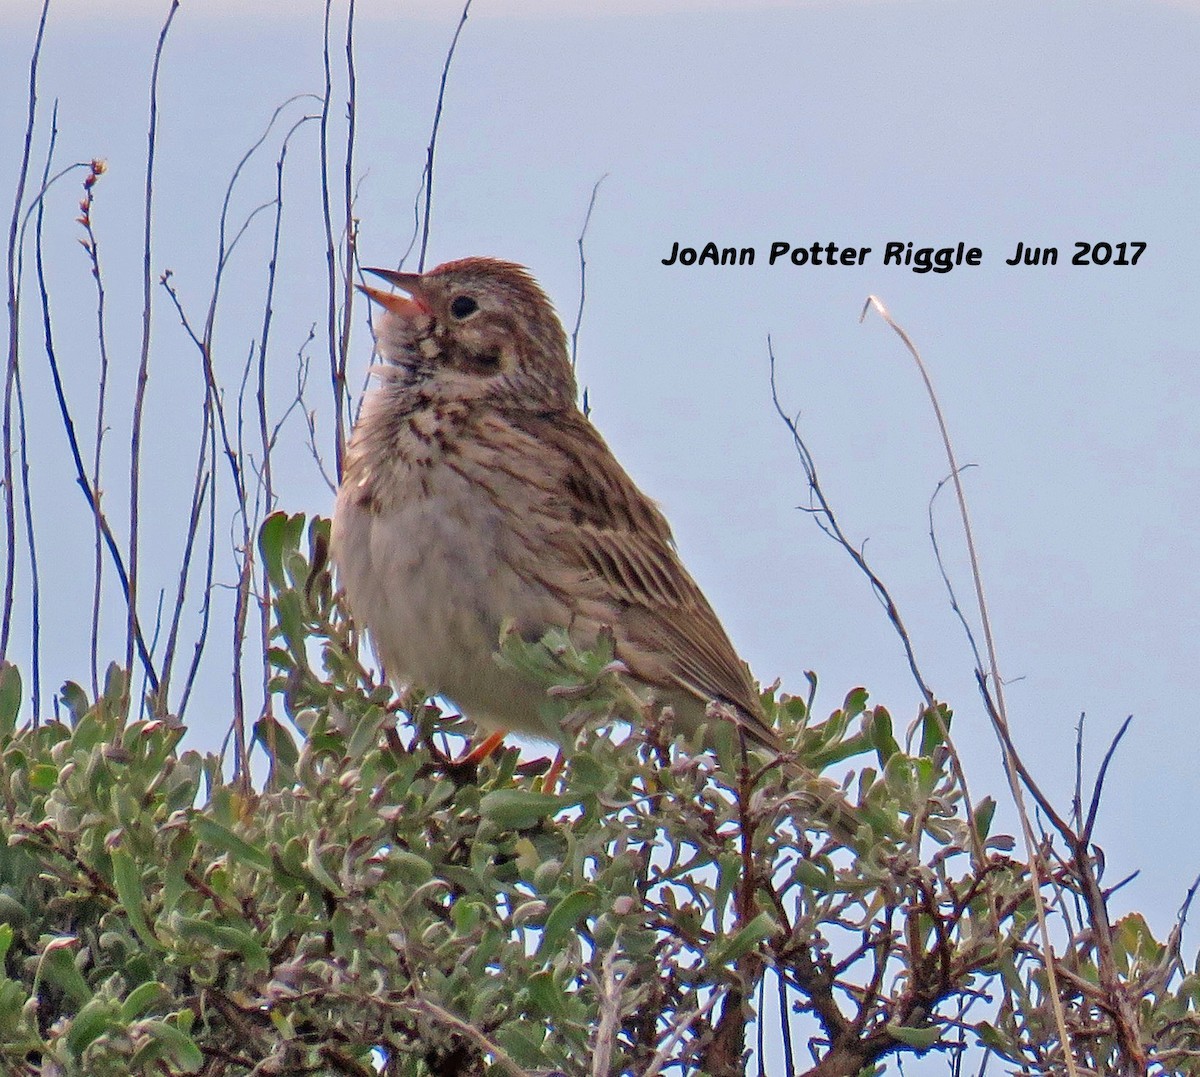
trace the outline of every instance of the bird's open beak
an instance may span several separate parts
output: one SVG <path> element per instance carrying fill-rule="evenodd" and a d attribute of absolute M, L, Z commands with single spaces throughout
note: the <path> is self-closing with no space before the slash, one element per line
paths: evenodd
<path fill-rule="evenodd" d="M 421 283 L 422 279 L 420 274 L 400 272 L 388 269 L 363 267 L 363 271 L 380 277 L 396 287 L 408 292 L 409 296 L 400 295 L 383 291 L 366 285 L 356 285 L 358 289 L 370 299 L 392 312 L 402 317 L 411 318 L 417 315 L 430 313 L 430 309 L 421 297 Z"/>

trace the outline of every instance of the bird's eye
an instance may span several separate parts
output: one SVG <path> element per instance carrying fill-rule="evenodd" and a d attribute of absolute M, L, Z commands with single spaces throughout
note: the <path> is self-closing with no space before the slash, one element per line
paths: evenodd
<path fill-rule="evenodd" d="M 477 302 L 469 296 L 465 295 L 459 295 L 453 299 L 450 305 L 450 311 L 453 316 L 458 319 L 463 319 L 475 312 L 478 308 Z"/>

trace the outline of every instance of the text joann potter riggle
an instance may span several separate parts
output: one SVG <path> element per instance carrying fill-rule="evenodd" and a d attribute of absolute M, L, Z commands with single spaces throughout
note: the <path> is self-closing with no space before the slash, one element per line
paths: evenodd
<path fill-rule="evenodd" d="M 958 266 L 979 267 L 986 261 L 983 249 L 963 242 L 948 246 L 920 246 L 911 241 L 888 241 L 881 249 L 882 266 L 908 267 L 914 273 L 947 273 Z M 806 246 L 777 241 L 770 243 L 767 265 L 788 264 L 798 266 L 864 266 L 878 248 L 867 246 L 852 246 L 815 242 Z M 721 246 L 711 241 L 698 247 L 686 246 L 675 240 L 668 256 L 660 260 L 664 266 L 743 266 L 756 264 L 757 251 L 754 246 Z M 1064 263 L 1083 266 L 1136 266 L 1148 246 L 1143 241 L 1073 241 L 1073 251 L 1064 251 Z M 1003 263 L 1010 266 L 1053 266 L 1059 264 L 1060 248 L 1056 246 L 1017 241 L 1011 253 L 1005 252 Z"/>

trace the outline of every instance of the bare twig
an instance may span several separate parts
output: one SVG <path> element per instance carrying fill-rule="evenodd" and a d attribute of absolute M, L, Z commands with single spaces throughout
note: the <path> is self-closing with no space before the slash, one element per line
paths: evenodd
<path fill-rule="evenodd" d="M 440 81 L 430 139 L 428 144 L 424 174 L 424 208 L 418 264 L 418 272 L 424 272 L 430 229 L 435 155 L 449 72 L 458 41 L 467 20 L 473 0 L 466 0 L 457 26 L 446 55 Z"/>
<path fill-rule="evenodd" d="M 40 675 L 40 586 L 28 462 L 28 444 L 24 400 L 19 367 L 14 370 L 19 416 L 19 441 L 21 462 L 23 505 L 30 562 L 31 586 L 32 705 L 34 723 L 39 722 L 41 706 Z M 50 134 L 42 177 L 41 190 L 36 200 L 35 261 L 40 293 L 46 296 L 43 249 L 43 234 L 45 194 L 50 184 L 50 171 L 57 139 L 57 100 L 52 111 Z M 24 229 L 23 225 L 21 245 L 22 249 L 24 244 Z"/>
<path fill-rule="evenodd" d="M 808 483 L 811 499 L 815 504 L 810 510 L 820 527 L 843 547 L 867 578 L 876 596 L 883 606 L 901 641 L 911 673 L 927 705 L 932 708 L 936 703 L 936 698 L 920 670 L 911 638 L 887 587 L 870 566 L 861 550 L 847 538 L 822 489 L 811 453 L 799 433 L 797 422 L 784 411 L 779 398 L 775 375 L 776 363 L 772 342 L 768 335 L 767 343 L 770 368 L 770 386 L 773 406 L 790 433 Z"/>
<path fill-rule="evenodd" d="M 70 409 L 66 397 L 54 341 L 48 293 L 43 281 L 39 287 L 43 318 L 44 344 L 55 395 L 75 470 L 76 481 L 84 495 L 94 519 L 98 520 L 103 538 L 118 576 L 118 585 L 127 604 L 130 597 L 129 579 L 122 554 L 109 522 L 100 505 L 98 490 L 93 487 L 88 477 Z M 134 637 L 137 653 L 142 665 L 143 673 L 153 690 L 157 690 L 158 684 L 151 654 L 143 636 L 140 624 L 135 615 L 134 624 Z M 72 167 L 87 167 L 81 164 Z"/>
<path fill-rule="evenodd" d="M 582 226 L 577 241 L 580 280 L 579 299 L 575 321 L 571 336 L 571 359 L 572 369 L 576 368 L 578 338 L 582 322 L 586 298 L 586 263 L 584 243 L 600 187 L 609 174 L 605 173 L 597 179 L 593 186 Z"/>
<path fill-rule="evenodd" d="M 780 1013 L 780 1026 L 782 1034 L 786 1077 L 795 1077 L 795 1050 L 792 1038 L 792 1028 L 788 1013 L 788 1002 L 787 985 L 782 975 L 776 974 L 775 978 L 777 984 L 778 1002 Z M 765 1023 L 760 1020 L 758 1023 L 761 1030 Z M 760 1045 L 760 1060 L 763 1053 Z"/>
<path fill-rule="evenodd" d="M 512 1077 L 527 1077 L 526 1072 L 498 1045 L 493 1042 L 478 1029 L 424 997 L 418 997 L 411 1000 L 411 1006 L 470 1041 L 474 1046 L 492 1057 L 495 1065 Z"/>
<path fill-rule="evenodd" d="M 255 531 L 264 515 L 273 511 L 275 498 L 271 463 L 274 438 L 269 431 L 266 386 L 267 357 L 273 316 L 273 303 L 277 274 L 283 210 L 283 185 L 285 165 L 291 138 L 306 123 L 318 118 L 307 114 L 295 122 L 284 137 L 276 163 L 275 211 L 266 288 L 263 304 L 263 321 L 257 345 L 256 408 L 261 457 L 258 489 L 255 500 Z M 262 641 L 262 680 L 263 714 L 271 712 L 271 695 L 269 691 L 270 663 L 266 642 L 269 638 L 270 614 L 266 569 L 265 564 L 262 568 L 262 585 L 259 603 L 260 615 L 259 627 Z"/>
<path fill-rule="evenodd" d="M 208 511 L 205 573 L 200 615 L 200 628 L 193 646 L 193 653 L 187 676 L 177 709 L 180 719 L 184 715 L 195 683 L 201 659 L 206 643 L 211 620 L 211 599 L 213 587 L 216 537 L 217 485 L 215 460 L 217 454 L 216 437 L 216 427 L 209 417 L 206 427 L 208 440 L 207 459 L 211 462 L 207 474 L 207 493 Z"/>
<path fill-rule="evenodd" d="M 351 217 L 350 190 L 354 129 L 354 79 L 352 42 L 354 6 L 352 1 L 348 11 L 346 44 L 350 85 L 347 104 L 348 130 L 344 164 L 346 189 L 343 224 L 339 231 L 346 239 L 346 252 L 340 280 L 338 274 L 339 243 L 334 237 L 329 152 L 330 119 L 332 99 L 332 62 L 330 44 L 332 0 L 325 0 L 323 57 L 324 89 L 320 119 L 320 141 L 322 208 L 326 245 L 327 292 L 326 331 L 334 412 L 335 461 L 336 473 L 340 481 L 345 443 L 346 405 L 346 353 L 348 341 L 350 308 L 353 295 L 352 284 L 353 221 Z"/>
<path fill-rule="evenodd" d="M 44 0 L 29 66 L 26 126 L 9 229 L 7 256 L 7 302 L 9 318 L 9 330 L 2 426 L 4 517 L 6 535 L 4 569 L 3 608 L 0 612 L 0 662 L 7 655 L 15 595 L 15 571 L 16 531 L 14 489 L 12 422 L 12 398 L 16 382 L 19 359 L 19 295 L 17 275 L 18 231 L 31 157 L 37 102 L 38 69 L 49 7 L 49 0 Z"/>
<path fill-rule="evenodd" d="M 102 528 L 99 511 L 101 492 L 100 482 L 107 399 L 109 364 L 106 321 L 106 294 L 101 267 L 98 237 L 94 231 L 92 218 L 95 184 L 106 168 L 102 161 L 93 160 L 84 183 L 85 192 L 79 220 L 85 230 L 86 238 L 83 244 L 88 256 L 97 296 L 97 337 L 100 365 L 91 479 L 91 487 L 95 492 L 92 608 L 91 614 L 90 659 L 93 694 L 98 699 L 100 688 L 99 631 L 103 583 Z"/>
<path fill-rule="evenodd" d="M 951 607 L 959 621 L 970 646 L 976 667 L 982 667 L 982 660 L 973 631 L 958 601 L 957 594 L 946 568 L 937 537 L 933 514 L 936 499 L 950 480 L 948 475 L 938 482 L 928 504 L 929 535 L 938 570 L 948 594 Z M 961 470 L 965 471 L 976 466 L 975 464 L 965 464 Z"/>
<path fill-rule="evenodd" d="M 974 815 L 973 802 L 962 761 L 939 708 L 936 697 L 923 676 L 910 635 L 887 586 L 871 567 L 862 549 L 849 541 L 821 485 L 813 457 L 799 430 L 798 423 L 784 411 L 779 398 L 775 375 L 776 363 L 772 342 L 768 335 L 769 378 L 773 406 L 790 433 L 809 487 L 810 497 L 809 511 L 821 529 L 838 543 L 866 577 L 900 639 L 910 671 L 926 704 L 926 712 L 937 723 L 941 737 L 949 753 L 955 776 L 962 790 L 964 805 L 969 819 Z M 972 854 L 977 867 L 985 862 L 982 844 L 974 827 L 970 827 Z"/>
<path fill-rule="evenodd" d="M 137 629 L 137 616 L 139 557 L 140 459 L 144 407 L 150 357 L 153 291 L 152 264 L 153 188 L 158 118 L 158 84 L 160 67 L 166 39 L 181 0 L 173 0 L 160 32 L 152 65 L 144 200 L 142 337 L 132 417 L 130 454 L 128 607 L 125 667 L 131 670 Z"/>
<path fill-rule="evenodd" d="M 357 223 L 353 216 L 355 197 L 353 170 L 357 113 L 357 88 L 354 46 L 355 0 L 348 0 L 345 45 L 347 92 L 346 131 L 343 167 L 343 199 L 342 240 L 344 244 L 341 281 L 342 288 L 341 329 L 338 345 L 338 362 L 340 383 L 343 388 L 343 406 L 347 415 L 338 417 L 344 422 L 349 413 L 344 391 L 348 361 L 353 309 L 355 268 L 357 264 Z"/>
<path fill-rule="evenodd" d="M 1108 747 L 1096 777 L 1086 819 L 1079 836 L 1080 843 L 1085 846 L 1090 845 L 1103 787 L 1108 768 L 1114 756 L 1116 750 L 1132 722 L 1132 715 L 1128 715 Z"/>
<path fill-rule="evenodd" d="M 31 695 L 33 721 L 37 723 L 41 705 L 40 674 L 41 657 L 40 646 L 41 607 L 39 570 L 29 474 L 28 443 L 25 403 L 19 366 L 15 373 L 15 391 L 18 414 L 18 445 L 21 467 L 22 509 L 30 567 L 30 613 L 32 682 Z"/>
<path fill-rule="evenodd" d="M 160 284 L 168 294 L 189 337 L 201 353 L 205 384 L 205 391 L 200 420 L 200 433 L 188 517 L 172 613 L 161 665 L 161 693 L 165 696 L 169 690 L 188 584 L 204 500 L 211 494 L 214 501 L 217 495 L 215 477 L 216 465 L 215 450 L 209 455 L 215 421 L 214 412 L 220 408 L 220 395 L 212 369 L 210 351 L 205 341 L 192 328 L 173 285 L 171 270 L 166 270 L 160 280 Z M 219 289 L 222 271 L 220 259 L 214 281 L 214 293 Z M 211 333 L 212 320 L 211 311 L 205 333 Z M 168 706 L 165 697 L 161 705 Z"/>
<path fill-rule="evenodd" d="M 600 1017 L 593 1045 L 591 1077 L 609 1077 L 613 1048 L 619 1025 L 621 1005 L 621 992 L 616 969 L 616 959 L 620 951 L 620 936 L 619 931 L 610 946 L 601 957 L 601 967 L 597 985 L 597 996 L 599 1005 Z"/>
<path fill-rule="evenodd" d="M 1041 865 L 1019 781 L 1015 749 L 1011 741 L 1003 694 L 1003 688 L 974 539 L 958 465 L 943 414 L 927 370 L 918 350 L 904 329 L 896 323 L 878 297 L 868 296 L 860 321 L 872 307 L 901 339 L 917 366 L 932 405 L 949 465 L 950 477 L 956 493 L 973 579 L 996 705 L 988 708 L 1001 743 L 1007 777 L 1021 821 L 1032 882 L 1031 888 L 1043 947 L 1043 959 L 1048 981 L 1048 990 L 1070 1077 L 1078 1077 L 1056 978 L 1054 949 L 1048 931 L 1042 888 Z M 980 670 L 979 682 L 982 688 L 987 689 L 987 683 Z"/>
<path fill-rule="evenodd" d="M 698 1007 L 689 1013 L 677 1018 L 673 1023 L 669 1033 L 663 1040 L 642 1077 L 657 1077 L 670 1062 L 673 1051 L 687 1033 L 696 1023 L 705 1019 L 720 1000 L 726 996 L 728 988 L 723 986 L 718 988 Z"/>

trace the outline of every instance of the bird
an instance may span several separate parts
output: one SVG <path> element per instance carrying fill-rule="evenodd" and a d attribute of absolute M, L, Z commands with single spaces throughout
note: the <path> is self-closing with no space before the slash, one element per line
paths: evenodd
<path fill-rule="evenodd" d="M 549 298 L 524 266 L 487 257 L 467 257 L 419 273 L 365 269 L 401 292 L 358 285 L 380 310 L 374 321 L 376 382 L 365 394 L 346 450 L 332 523 L 331 552 L 351 615 L 365 629 L 386 674 L 396 686 L 417 687 L 451 702 L 485 734 L 492 749 L 508 731 L 565 748 L 568 735 L 547 703 L 546 689 L 495 659 L 505 625 L 534 642 L 551 628 L 565 629 L 572 642 L 586 649 L 607 633 L 628 677 L 649 703 L 671 708 L 676 728 L 691 733 L 705 721 L 732 721 L 751 744 L 781 752 L 779 737 L 766 720 L 753 680 L 705 596 L 681 561 L 668 523 L 659 507 L 636 486 L 577 402 L 577 388 L 564 328 Z"/>

